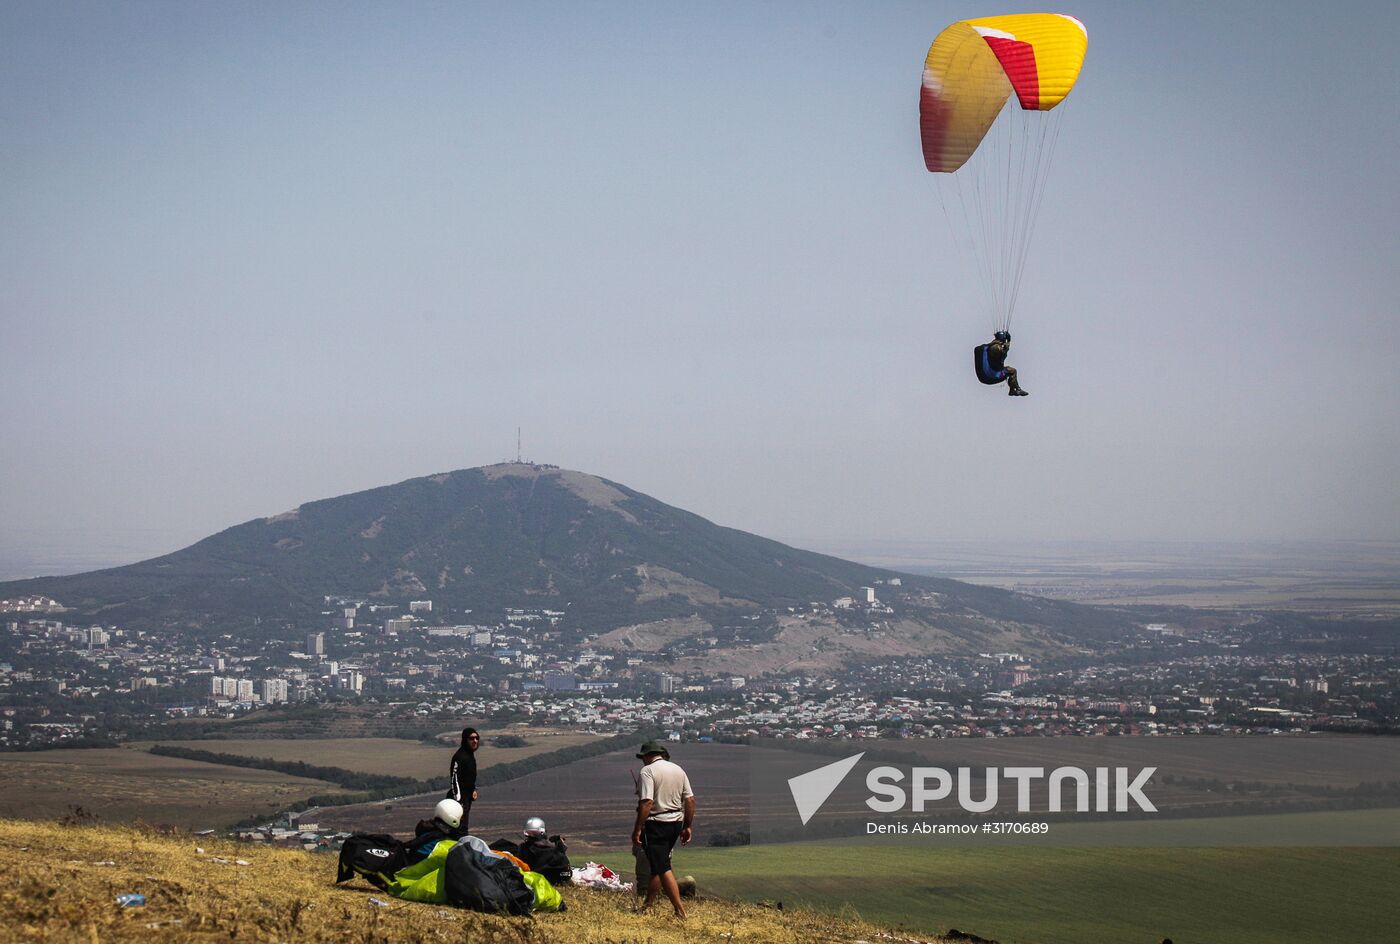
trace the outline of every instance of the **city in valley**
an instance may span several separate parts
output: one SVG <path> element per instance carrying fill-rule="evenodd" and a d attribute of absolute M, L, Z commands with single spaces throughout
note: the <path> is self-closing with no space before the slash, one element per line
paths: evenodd
<path fill-rule="evenodd" d="M 726 626 L 675 621 L 598 633 L 562 630 L 568 607 L 448 611 L 426 598 L 398 605 L 327 596 L 321 618 L 278 634 L 177 633 L 66 621 L 62 601 L 39 597 L 0 601 L 0 746 L 15 749 L 122 742 L 176 736 L 193 720 L 231 719 L 301 706 L 379 705 L 380 714 L 407 722 L 467 718 L 556 726 L 608 735 L 658 727 L 677 740 L 765 737 L 816 739 L 1319 732 L 1389 733 L 1400 723 L 1400 655 L 1362 622 L 1291 621 L 1255 611 L 1203 611 L 1177 623 L 1145 618 L 1130 637 L 1049 649 L 880 656 L 879 645 L 915 594 L 894 578 L 850 596 L 751 613 Z M 821 659 L 845 640 L 866 646 L 863 658 Z M 740 671 L 745 664 L 777 666 L 759 674 Z"/>

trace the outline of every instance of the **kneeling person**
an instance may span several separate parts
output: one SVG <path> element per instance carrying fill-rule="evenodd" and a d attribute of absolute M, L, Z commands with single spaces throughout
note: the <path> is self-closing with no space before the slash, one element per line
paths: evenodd
<path fill-rule="evenodd" d="M 415 837 L 409 845 L 410 862 L 420 861 L 431 853 L 438 842 L 445 840 L 457 841 L 465 835 L 465 830 L 460 827 L 464 813 L 462 805 L 452 799 L 448 798 L 439 801 L 435 808 L 433 820 L 420 820 L 415 827 Z"/>

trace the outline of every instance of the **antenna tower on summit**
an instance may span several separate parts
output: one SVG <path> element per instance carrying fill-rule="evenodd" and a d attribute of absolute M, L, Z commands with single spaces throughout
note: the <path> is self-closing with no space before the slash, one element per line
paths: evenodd
<path fill-rule="evenodd" d="M 516 463 L 518 464 L 522 462 L 521 453 L 521 427 L 517 426 L 517 452 Z"/>

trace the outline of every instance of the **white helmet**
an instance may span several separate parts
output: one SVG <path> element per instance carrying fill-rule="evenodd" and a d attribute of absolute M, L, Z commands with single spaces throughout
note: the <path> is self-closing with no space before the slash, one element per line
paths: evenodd
<path fill-rule="evenodd" d="M 524 826 L 523 835 L 527 838 L 544 838 L 546 834 L 546 828 L 544 820 L 539 817 L 531 817 L 525 822 Z"/>
<path fill-rule="evenodd" d="M 459 802 L 450 798 L 445 798 L 436 805 L 434 812 L 436 818 L 452 828 L 456 828 L 460 825 L 464 810 Z"/>

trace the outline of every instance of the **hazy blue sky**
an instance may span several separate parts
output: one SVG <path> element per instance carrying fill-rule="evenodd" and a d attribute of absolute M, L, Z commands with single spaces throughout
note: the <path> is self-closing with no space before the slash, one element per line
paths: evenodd
<path fill-rule="evenodd" d="M 916 99 L 929 41 L 952 20 L 1017 9 L 941 2 L 369 4 L 7 2 L 0 8 L 0 553 L 161 553 L 234 523 L 340 493 L 512 457 L 523 425 L 525 457 L 600 474 L 721 522 L 799 544 L 1023 535 L 1038 539 L 1399 539 L 1399 301 L 1400 3 L 1081 2 L 1059 7 L 1087 23 L 1090 52 L 1067 114 L 1017 314 L 1015 363 L 1033 396 L 1017 400 L 975 383 L 968 360 L 986 327 L 919 152 Z"/>

